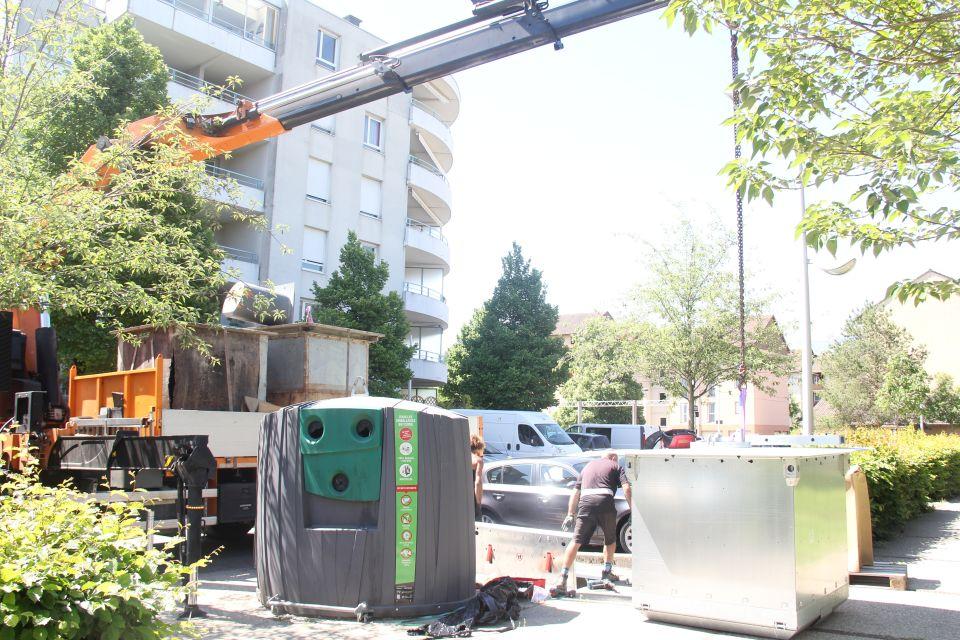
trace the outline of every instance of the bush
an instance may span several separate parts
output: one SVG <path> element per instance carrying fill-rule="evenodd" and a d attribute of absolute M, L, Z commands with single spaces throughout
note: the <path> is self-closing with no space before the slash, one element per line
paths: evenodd
<path fill-rule="evenodd" d="M 171 610 L 184 595 L 180 582 L 184 569 L 171 559 L 169 550 L 147 548 L 145 534 L 136 524 L 141 503 L 94 504 L 83 495 L 65 486 L 54 488 L 41 485 L 30 473 L 0 475 L 0 575 L 0 639 L 151 639 L 168 637 L 178 629 L 160 618 L 162 612 Z"/>
<path fill-rule="evenodd" d="M 909 428 L 897 430 L 869 428 L 847 430 L 847 441 L 853 445 L 871 448 L 853 454 L 852 461 L 863 469 L 867 479 L 870 495 L 873 532 L 876 538 L 883 539 L 901 530 L 907 521 L 928 510 L 930 502 L 942 500 L 960 495 L 960 437 L 953 435 L 929 436 Z"/>

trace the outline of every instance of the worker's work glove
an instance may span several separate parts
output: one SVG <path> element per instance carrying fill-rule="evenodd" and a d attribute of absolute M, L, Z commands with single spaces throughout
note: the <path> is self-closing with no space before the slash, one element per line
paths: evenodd
<path fill-rule="evenodd" d="M 565 532 L 570 531 L 572 528 L 575 520 L 573 515 L 567 515 L 561 526 L 561 530 Z"/>

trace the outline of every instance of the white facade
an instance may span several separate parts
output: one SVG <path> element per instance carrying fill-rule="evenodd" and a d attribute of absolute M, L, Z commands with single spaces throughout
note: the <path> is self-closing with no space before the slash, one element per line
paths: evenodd
<path fill-rule="evenodd" d="M 411 364 L 413 389 L 430 389 L 446 382 L 446 367 L 442 358 L 448 314 L 443 281 L 449 270 L 449 250 L 441 228 L 451 219 L 451 191 L 445 175 L 454 162 L 450 127 L 459 113 L 459 90 L 452 79 L 444 79 L 298 128 L 275 139 L 259 143 L 208 163 L 210 173 L 232 177 L 241 185 L 244 207 L 266 216 L 273 233 L 260 232 L 243 223 L 225 218 L 217 237 L 230 256 L 226 264 L 247 279 L 278 284 L 294 283 L 296 319 L 301 320 L 315 281 L 324 286 L 337 265 L 340 250 L 351 231 L 390 268 L 389 289 L 401 293 L 414 331 L 409 340 L 419 347 Z M 232 76 L 243 83 L 211 106 L 210 112 L 230 109 L 230 102 L 240 98 L 258 99 L 357 64 L 359 54 L 385 43 L 361 28 L 354 17 L 339 17 L 305 0 L 101 0 L 107 21 L 130 14 L 146 40 L 159 48 L 171 70 L 170 96 L 187 100 L 209 85 L 221 86 Z"/>

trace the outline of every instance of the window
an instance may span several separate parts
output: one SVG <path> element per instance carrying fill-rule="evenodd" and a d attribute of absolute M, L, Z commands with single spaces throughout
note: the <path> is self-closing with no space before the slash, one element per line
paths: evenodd
<path fill-rule="evenodd" d="M 326 203 L 330 203 L 330 191 L 331 169 L 330 163 L 324 162 L 313 158 L 309 158 L 308 162 L 306 194 L 308 198 Z"/>
<path fill-rule="evenodd" d="M 318 33 L 316 60 L 318 64 L 331 70 L 335 70 L 337 66 L 338 42 L 340 38 L 321 29 Z"/>
<path fill-rule="evenodd" d="M 495 467 L 486 472 L 486 483 L 493 484 L 499 484 L 502 482 L 503 472 L 503 467 Z"/>
<path fill-rule="evenodd" d="M 327 237 L 327 232 L 309 227 L 304 227 L 303 236 L 302 269 L 319 273 L 324 273 L 325 254 Z"/>
<path fill-rule="evenodd" d="M 667 399 L 667 394 L 664 392 L 660 392 L 658 398 L 659 402 L 665 402 Z"/>
<path fill-rule="evenodd" d="M 300 307 L 300 321 L 306 321 L 309 311 L 312 319 L 312 309 L 315 308 L 316 301 L 312 299 L 306 298 L 301 298 Z"/>
<path fill-rule="evenodd" d="M 608 427 L 587 427 L 586 430 L 587 433 L 605 436 L 608 440 L 612 440 L 612 429 Z"/>
<path fill-rule="evenodd" d="M 706 409 L 707 416 L 706 417 L 706 422 L 709 424 L 717 424 L 716 402 L 711 402 L 707 404 Z"/>
<path fill-rule="evenodd" d="M 360 212 L 368 216 L 379 218 L 381 217 L 382 199 L 382 183 L 377 180 L 365 177 L 361 177 L 361 186 Z"/>
<path fill-rule="evenodd" d="M 335 115 L 331 115 L 319 119 L 313 122 L 311 126 L 315 129 L 328 134 L 333 134 L 335 130 Z"/>
<path fill-rule="evenodd" d="M 378 150 L 382 149 L 382 131 L 383 121 L 366 113 L 364 123 L 364 130 L 363 141 L 365 146 Z"/>
<path fill-rule="evenodd" d="M 523 465 L 506 465 L 502 467 L 502 475 L 501 484 L 531 486 L 532 469 L 532 465 L 527 464 Z"/>
<path fill-rule="evenodd" d="M 666 427 L 667 425 L 667 418 L 665 417 L 661 417 L 659 421 L 659 426 L 662 427 Z"/>
<path fill-rule="evenodd" d="M 570 469 L 561 465 L 545 464 L 540 465 L 540 485 L 562 488 L 570 488 L 571 484 L 576 482 L 577 478 L 577 474 Z"/>
<path fill-rule="evenodd" d="M 574 443 L 565 432 L 557 423 L 537 423 L 536 426 L 540 434 L 544 435 L 549 443 L 555 445 L 569 445 Z"/>
<path fill-rule="evenodd" d="M 379 246 L 373 243 L 365 242 L 360 242 L 361 246 L 367 251 L 371 253 L 375 258 L 379 256 Z"/>
<path fill-rule="evenodd" d="M 539 435 L 530 425 L 520 424 L 518 427 L 518 438 L 520 443 L 525 445 L 539 447 L 543 447 L 543 442 Z"/>

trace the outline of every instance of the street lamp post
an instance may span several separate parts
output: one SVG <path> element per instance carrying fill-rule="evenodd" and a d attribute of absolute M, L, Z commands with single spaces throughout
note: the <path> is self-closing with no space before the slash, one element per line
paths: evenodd
<path fill-rule="evenodd" d="M 803 325 L 801 333 L 802 344 L 801 397 L 802 435 L 812 435 L 814 426 L 813 415 L 812 362 L 810 298 L 809 275 L 809 265 L 806 233 L 802 231 L 800 239 L 802 258 L 802 321 Z M 805 213 L 805 188 L 801 185 L 800 192 L 802 217 Z"/>

